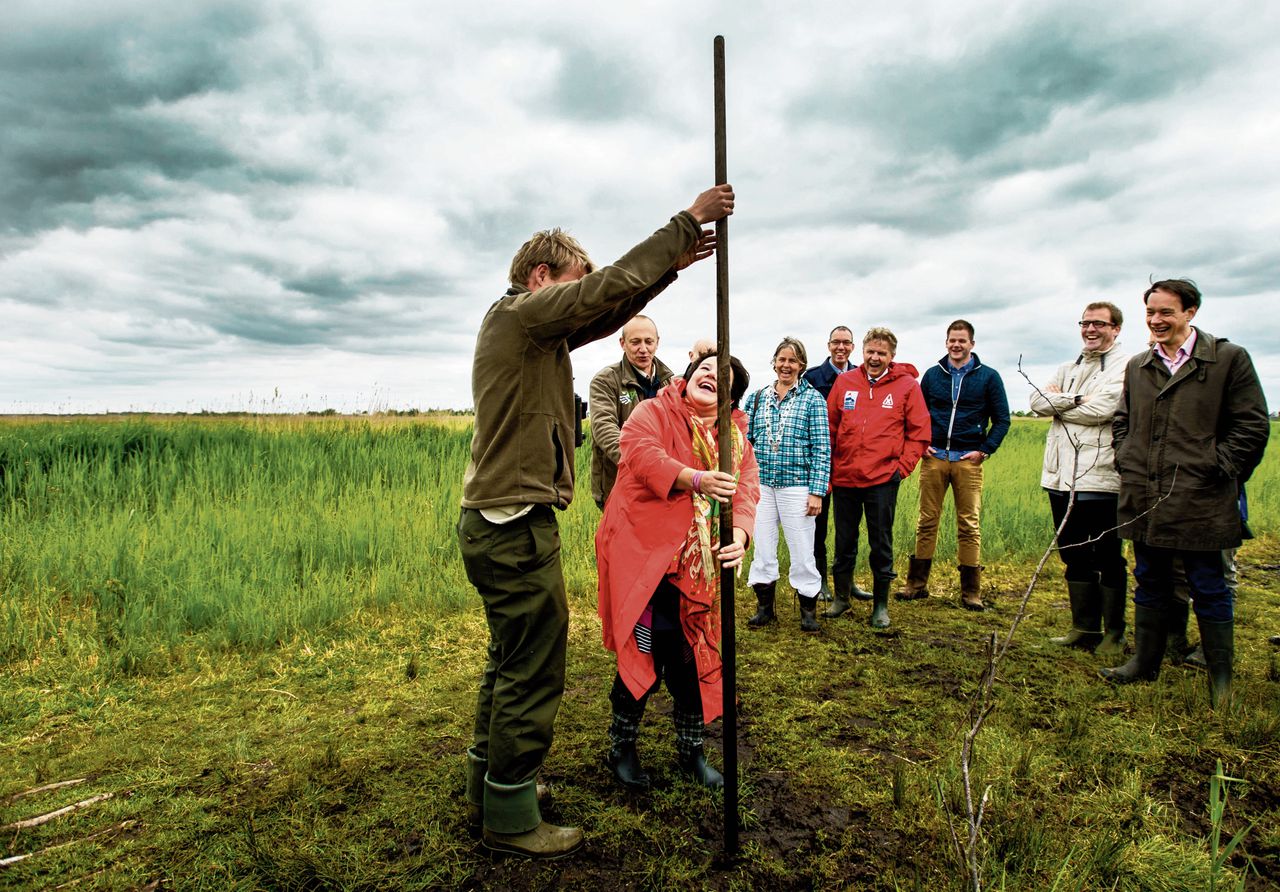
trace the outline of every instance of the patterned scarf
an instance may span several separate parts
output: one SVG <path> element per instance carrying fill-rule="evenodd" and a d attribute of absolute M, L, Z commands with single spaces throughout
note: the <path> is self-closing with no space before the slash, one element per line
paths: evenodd
<path fill-rule="evenodd" d="M 720 619 L 718 610 L 719 566 L 711 547 L 714 536 L 719 537 L 719 503 L 692 490 L 693 518 L 685 539 L 677 549 L 667 570 L 683 593 L 680 603 L 681 626 L 694 654 L 703 681 L 714 680 L 705 676 L 711 671 L 719 672 Z M 719 470 L 719 459 L 715 422 L 704 421 L 688 407 L 693 454 L 701 470 Z M 735 480 L 740 472 L 745 439 L 738 426 L 730 421 L 732 458 L 731 467 Z"/>

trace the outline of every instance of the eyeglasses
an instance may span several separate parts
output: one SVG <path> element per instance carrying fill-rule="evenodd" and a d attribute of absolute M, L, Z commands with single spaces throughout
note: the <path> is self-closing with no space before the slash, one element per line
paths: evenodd
<path fill-rule="evenodd" d="M 1077 323 L 1081 329 L 1095 328 L 1104 329 L 1113 326 L 1113 323 L 1097 320 L 1084 320 Z"/>
<path fill-rule="evenodd" d="M 829 341 L 829 345 L 834 346 L 852 346 L 853 342 L 850 340 L 834 340 Z"/>

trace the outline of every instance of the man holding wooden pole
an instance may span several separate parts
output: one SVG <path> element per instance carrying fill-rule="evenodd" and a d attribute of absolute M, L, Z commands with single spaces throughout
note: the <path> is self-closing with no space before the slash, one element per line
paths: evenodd
<path fill-rule="evenodd" d="M 570 350 L 613 333 L 675 279 L 677 271 L 714 253 L 716 236 L 700 227 L 733 213 L 734 193 L 729 185 L 718 185 L 700 194 L 688 208 L 613 264 L 597 270 L 578 242 L 558 229 L 537 233 L 517 252 L 510 269 L 511 289 L 489 309 L 478 333 L 472 376 L 475 426 L 458 527 L 460 549 L 467 574 L 483 602 L 491 637 L 478 695 L 474 742 L 469 749 L 466 790 L 473 826 L 482 826 L 485 847 L 529 857 L 554 858 L 573 852 L 583 841 L 580 829 L 554 826 L 542 820 L 535 779 L 549 748 L 564 685 L 568 614 L 555 509 L 566 509 L 574 494 L 574 416 Z"/>

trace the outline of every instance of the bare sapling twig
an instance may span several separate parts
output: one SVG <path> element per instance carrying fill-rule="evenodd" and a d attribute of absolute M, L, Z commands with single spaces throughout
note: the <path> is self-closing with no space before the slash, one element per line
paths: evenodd
<path fill-rule="evenodd" d="M 0 831 L 21 830 L 39 826 L 73 812 L 113 798 L 116 794 L 108 791 L 41 815 L 4 825 Z"/>
<path fill-rule="evenodd" d="M 138 821 L 130 819 L 84 837 L 53 845 L 36 851 L 0 858 L 0 868 L 7 867 L 33 857 L 76 844 L 90 841 L 126 830 L 135 825 Z"/>
<path fill-rule="evenodd" d="M 47 784 L 16 793 L 12 794 L 5 799 L 5 804 L 10 804 L 20 799 L 57 789 L 78 785 L 86 782 L 87 778 L 79 778 L 70 780 L 56 782 Z"/>
<path fill-rule="evenodd" d="M 974 892 L 982 892 L 979 854 L 980 832 L 992 787 L 986 786 L 976 804 L 974 800 L 973 755 L 978 735 L 995 707 L 994 690 L 1000 664 L 1008 652 L 1016 632 L 1026 615 L 1030 598 L 1050 557 L 1060 549 L 1092 543 L 1149 513 L 1172 494 L 1176 483 L 1178 470 L 1175 465 L 1169 489 L 1145 511 L 1128 521 L 1085 541 L 1059 546 L 1059 540 L 1076 504 L 1077 485 L 1082 476 L 1095 466 L 1098 458 L 1084 471 L 1080 471 L 1080 454 L 1085 442 L 1068 433 L 1073 450 L 1072 472 L 1066 510 L 1055 530 L 1052 540 L 1040 557 L 1019 602 L 1018 608 L 1002 640 L 995 632 L 988 637 L 986 648 L 986 658 L 978 689 L 970 707 L 968 728 L 964 736 L 961 753 L 961 767 L 964 790 L 968 833 L 962 841 L 947 812 L 947 817 L 953 841 L 962 862 L 966 865 Z M 1019 373 L 1046 402 L 1053 404 L 1024 371 L 1020 355 L 1017 368 Z M 1100 429 L 1097 444 L 1101 445 L 1102 433 Z M 1061 415 L 1055 411 L 1053 415 L 1061 421 Z"/>

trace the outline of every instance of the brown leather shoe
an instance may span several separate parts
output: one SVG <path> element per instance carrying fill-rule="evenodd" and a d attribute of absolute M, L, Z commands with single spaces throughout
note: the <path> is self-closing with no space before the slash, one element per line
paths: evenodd
<path fill-rule="evenodd" d="M 531 830 L 524 833 L 514 834 L 504 834 L 485 829 L 482 836 L 484 846 L 491 851 L 506 853 L 528 858 L 548 860 L 567 856 L 580 848 L 583 842 L 583 834 L 579 828 L 555 826 L 544 820 Z"/>
<path fill-rule="evenodd" d="M 909 566 L 907 580 L 903 588 L 896 593 L 895 597 L 899 600 L 914 600 L 929 597 L 928 582 L 933 558 L 925 559 L 918 559 L 914 555 L 909 557 Z"/>

